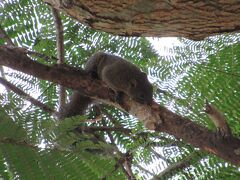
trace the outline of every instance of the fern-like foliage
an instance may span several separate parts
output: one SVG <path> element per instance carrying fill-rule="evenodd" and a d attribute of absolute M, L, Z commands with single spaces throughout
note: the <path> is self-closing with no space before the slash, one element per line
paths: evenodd
<path fill-rule="evenodd" d="M 132 168 L 135 175 L 138 179 L 149 179 L 153 177 L 160 179 L 226 179 L 230 175 L 234 178 L 239 176 L 238 168 L 227 163 L 212 155 L 204 153 L 165 133 L 149 132 L 133 117 L 114 108 L 102 104 L 92 108 L 85 116 L 78 116 L 58 122 L 49 114 L 30 104 L 24 99 L 13 93 L 6 90 L 1 93 L 0 124 L 0 177 L 4 179 L 97 179 L 105 178 L 110 179 L 126 179 L 123 171 L 119 165 L 123 154 L 129 152 L 132 156 Z M 204 100 L 212 102 L 224 112 L 234 134 L 240 136 L 239 116 L 240 100 L 240 55 L 239 34 L 218 36 L 212 37 L 200 42 L 194 42 L 184 39 L 180 39 L 181 45 L 170 48 L 167 55 L 161 56 L 156 53 L 147 39 L 143 38 L 132 38 L 115 36 L 88 28 L 61 13 L 64 29 L 65 60 L 67 64 L 77 67 L 83 67 L 88 57 L 98 51 L 104 51 L 122 56 L 138 66 L 144 71 L 149 73 L 149 79 L 153 82 L 155 91 L 154 98 L 159 102 L 172 110 L 189 118 L 213 130 L 213 125 L 203 112 Z M 39 0 L 6 0 L 0 3 L 0 18 L 1 26 L 16 45 L 50 56 L 56 57 L 56 31 L 51 10 L 46 4 Z M 54 108 L 58 106 L 58 93 L 56 85 L 16 71 L 4 69 L 6 78 L 14 84 L 50 107 Z M 33 56 L 32 59 L 48 65 L 54 65 L 56 61 Z M 91 119 L 96 119 L 101 115 L 102 121 L 87 121 Z M 4 40 L 0 38 L 0 44 L 5 44 Z M 96 131 L 87 131 L 89 127 Z M 107 126 L 109 130 L 101 130 Z M 69 95 L 72 90 L 68 90 Z"/>

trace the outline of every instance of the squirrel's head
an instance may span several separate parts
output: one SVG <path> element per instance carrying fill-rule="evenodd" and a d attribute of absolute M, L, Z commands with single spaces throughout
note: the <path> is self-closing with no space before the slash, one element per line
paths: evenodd
<path fill-rule="evenodd" d="M 132 98 L 140 103 L 145 104 L 152 104 L 153 98 L 153 88 L 151 84 L 148 80 L 147 75 L 145 73 L 141 72 L 141 74 L 136 77 L 131 79 L 130 81 L 130 85 L 128 91 L 128 95 Z"/>

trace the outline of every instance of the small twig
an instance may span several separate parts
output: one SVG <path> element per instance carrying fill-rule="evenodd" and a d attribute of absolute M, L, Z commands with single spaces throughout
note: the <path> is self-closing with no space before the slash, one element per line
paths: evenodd
<path fill-rule="evenodd" d="M 52 11 L 54 18 L 55 25 L 56 29 L 56 33 L 57 47 L 57 56 L 58 60 L 57 63 L 59 64 L 63 64 L 64 62 L 64 44 L 63 29 L 62 22 L 60 16 L 60 14 L 58 10 L 52 7 Z M 66 102 L 66 89 L 65 87 L 60 85 L 59 88 L 59 111 L 61 112 L 65 106 Z"/>
<path fill-rule="evenodd" d="M 52 114 L 53 112 L 54 114 L 54 110 L 49 107 L 36 99 L 32 97 L 31 96 L 20 89 L 3 78 L 0 77 L 0 83 L 20 96 L 24 97 L 27 100 L 36 106 L 45 111 Z"/>
<path fill-rule="evenodd" d="M 7 144 L 18 145 L 22 146 L 26 146 L 37 150 L 38 149 L 39 149 L 38 147 L 30 143 L 25 140 L 18 140 L 11 138 L 7 137 L 4 137 L 0 138 L 0 143 Z"/>

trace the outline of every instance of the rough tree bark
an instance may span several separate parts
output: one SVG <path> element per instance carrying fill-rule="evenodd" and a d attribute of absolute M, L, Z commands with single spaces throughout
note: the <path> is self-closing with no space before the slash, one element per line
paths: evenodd
<path fill-rule="evenodd" d="M 0 46 L 0 64 L 11 68 L 34 76 L 42 79 L 51 81 L 76 90 L 79 90 L 83 93 L 93 98 L 96 98 L 101 101 L 121 109 L 133 115 L 137 116 L 139 120 L 143 120 L 147 128 L 160 132 L 166 132 L 190 144 L 203 150 L 216 155 L 236 165 L 240 165 L 240 139 L 233 137 L 226 139 L 218 138 L 215 133 L 210 131 L 210 130 L 174 113 L 162 106 L 155 103 L 151 106 L 140 104 L 130 99 L 124 95 L 123 104 L 120 105 L 114 102 L 114 96 L 104 84 L 104 83 L 98 80 L 92 80 L 83 70 L 79 70 L 68 68 L 66 69 L 58 66 L 50 67 L 31 60 L 20 48 L 11 48 L 4 46 Z"/>
<path fill-rule="evenodd" d="M 142 0 L 99 0 L 95 1 L 83 0 L 70 0 L 66 1 L 58 0 L 43 0 L 47 3 L 76 19 L 78 21 L 95 29 L 118 35 L 131 36 L 144 36 L 167 37 L 171 36 L 184 37 L 195 40 L 201 40 L 206 37 L 225 32 L 236 32 L 240 30 L 240 24 L 239 20 L 240 14 L 240 5 L 239 0 L 222 0 L 218 1 L 214 0 L 203 1 L 185 0 L 154 0 L 150 1 Z"/>

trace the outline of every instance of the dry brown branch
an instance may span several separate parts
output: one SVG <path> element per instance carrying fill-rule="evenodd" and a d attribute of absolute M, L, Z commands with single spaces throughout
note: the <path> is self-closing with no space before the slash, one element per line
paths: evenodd
<path fill-rule="evenodd" d="M 23 52 L 16 48 L 11 48 L 4 46 L 0 46 L 0 64 L 8 67 L 34 76 L 46 80 L 57 83 L 72 89 L 80 91 L 86 95 L 125 111 L 137 117 L 145 122 L 145 126 L 159 132 L 165 132 L 174 136 L 178 139 L 182 139 L 183 141 L 192 145 L 202 150 L 216 155 L 236 165 L 240 165 L 240 141 L 238 138 L 234 137 L 227 139 L 217 138 L 215 133 L 204 127 L 188 119 L 181 116 L 154 102 L 152 106 L 150 107 L 146 105 L 140 104 L 132 100 L 126 96 L 123 97 L 123 103 L 120 105 L 116 103 L 113 93 L 112 94 L 107 86 L 102 82 L 98 80 L 93 81 L 89 75 L 84 71 L 77 71 L 74 67 L 72 71 L 70 68 L 66 69 L 59 67 L 50 67 L 31 60 L 30 58 L 26 56 Z"/>

